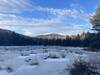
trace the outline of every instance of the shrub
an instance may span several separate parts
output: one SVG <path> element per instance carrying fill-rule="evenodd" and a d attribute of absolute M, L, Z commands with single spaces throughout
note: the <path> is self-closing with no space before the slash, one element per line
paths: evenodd
<path fill-rule="evenodd" d="M 30 54 L 36 54 L 36 52 L 35 51 L 31 51 Z"/>
<path fill-rule="evenodd" d="M 0 70 L 2 70 L 3 69 L 0 65 Z"/>
<path fill-rule="evenodd" d="M 31 65 L 39 65 L 39 62 L 37 61 L 32 61 L 28 64 Z"/>
<path fill-rule="evenodd" d="M 11 67 L 6 67 L 6 69 L 5 67 L 6 71 L 10 73 L 14 71 L 13 70 Z"/>
<path fill-rule="evenodd" d="M 43 49 L 43 53 L 48 53 L 48 50 L 45 49 L 44 51 Z"/>
<path fill-rule="evenodd" d="M 39 61 L 36 59 L 29 59 L 25 60 L 29 65 L 39 65 Z"/>
<path fill-rule="evenodd" d="M 64 58 L 66 57 L 66 54 L 65 53 L 61 53 L 61 57 Z"/>
<path fill-rule="evenodd" d="M 29 56 L 29 53 L 25 52 L 21 53 L 21 56 Z"/>
<path fill-rule="evenodd" d="M 60 55 L 57 53 L 51 53 L 53 52 L 49 53 L 48 58 L 52 58 L 55 59 L 60 58 Z"/>
<path fill-rule="evenodd" d="M 83 61 L 75 61 L 75 62 L 70 70 L 70 75 L 100 75 L 100 74 L 97 70 L 97 67 L 95 66 L 89 65 L 91 64 Z"/>

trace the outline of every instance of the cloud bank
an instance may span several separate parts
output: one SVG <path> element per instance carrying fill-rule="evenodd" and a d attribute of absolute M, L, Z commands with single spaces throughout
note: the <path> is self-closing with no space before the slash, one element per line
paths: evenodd
<path fill-rule="evenodd" d="M 33 35 L 31 36 L 38 34 L 50 33 L 54 33 L 71 34 L 76 34 L 84 31 L 84 27 L 83 29 L 81 26 L 65 22 L 65 19 L 68 18 L 72 18 L 72 20 L 74 19 L 78 20 L 87 21 L 89 16 L 90 15 L 84 12 L 84 11 L 80 9 L 78 10 L 70 8 L 69 9 L 65 8 L 61 9 L 59 8 L 55 8 L 43 7 L 36 4 L 30 0 L 0 0 L 0 28 L 8 29 L 16 31 L 26 35 Z M 30 18 L 30 17 L 27 18 L 20 15 L 17 15 L 25 12 L 37 12 L 35 11 L 45 12 L 53 15 L 51 17 L 46 19 L 45 18 L 39 19 L 41 18 L 34 18 L 34 16 Z M 18 29 L 19 27 L 20 29 L 20 30 Z"/>

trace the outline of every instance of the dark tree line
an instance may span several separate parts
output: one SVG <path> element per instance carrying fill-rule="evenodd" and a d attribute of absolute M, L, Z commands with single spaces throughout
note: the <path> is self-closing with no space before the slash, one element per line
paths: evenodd
<path fill-rule="evenodd" d="M 19 34 L 18 34 L 14 32 L 9 31 L 9 32 L 5 30 L 0 30 L 0 46 L 18 46 L 33 45 L 42 45 L 47 46 L 47 45 L 51 46 L 49 45 L 54 46 L 67 46 L 82 47 L 87 47 L 96 48 L 100 48 L 100 33 L 99 32 L 97 33 L 88 33 L 90 32 L 86 33 L 83 33 L 79 35 L 78 33 L 78 35 L 70 36 L 66 36 L 66 38 L 65 39 L 61 38 L 62 39 L 57 39 L 53 38 L 53 39 L 48 38 L 42 39 L 44 38 L 35 38 L 26 36 Z"/>
<path fill-rule="evenodd" d="M 99 45 L 100 47 L 100 41 L 99 36 L 100 38 L 100 33 L 94 34 L 96 33 L 91 33 L 87 32 L 89 33 L 83 33 L 79 35 L 80 34 L 73 36 L 66 36 L 66 39 L 45 39 L 39 38 L 37 39 L 36 37 L 35 41 L 34 39 L 35 43 L 34 45 L 44 45 L 45 46 L 47 45 L 56 46 L 54 45 L 59 46 L 68 46 L 81 47 L 87 47 L 96 48 L 100 48 Z"/>

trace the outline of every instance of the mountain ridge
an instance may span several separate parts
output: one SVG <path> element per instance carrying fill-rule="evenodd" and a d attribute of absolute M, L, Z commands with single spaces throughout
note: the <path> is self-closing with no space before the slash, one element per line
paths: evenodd
<path fill-rule="evenodd" d="M 44 35 L 40 35 L 36 36 L 36 38 L 47 39 L 65 39 L 67 37 L 65 35 L 57 34 L 46 34 Z"/>
<path fill-rule="evenodd" d="M 45 44 L 47 41 L 47 39 L 50 40 L 56 39 L 54 40 L 59 39 L 65 39 L 65 36 L 58 34 L 49 34 L 43 35 L 39 35 L 35 37 L 32 37 L 17 33 L 13 31 L 4 29 L 0 29 L 0 46 L 18 46 L 31 45 L 40 45 Z M 45 39 L 46 41 L 46 42 L 42 43 Z M 52 40 L 52 42 L 53 42 L 53 41 Z M 48 42 L 48 44 L 49 44 L 49 43 Z"/>

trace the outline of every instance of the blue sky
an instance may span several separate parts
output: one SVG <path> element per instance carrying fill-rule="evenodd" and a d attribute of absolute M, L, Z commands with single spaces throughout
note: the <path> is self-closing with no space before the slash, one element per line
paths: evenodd
<path fill-rule="evenodd" d="M 80 33 L 90 31 L 91 27 L 92 27 L 90 23 L 89 24 L 89 19 L 91 15 L 95 12 L 96 7 L 100 5 L 100 0 L 89 0 L 91 1 L 83 0 L 0 0 L 0 28 L 12 30 L 19 33 L 31 36 L 41 35 L 42 34 L 55 33 L 67 35 L 71 35 Z"/>

